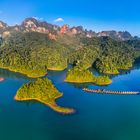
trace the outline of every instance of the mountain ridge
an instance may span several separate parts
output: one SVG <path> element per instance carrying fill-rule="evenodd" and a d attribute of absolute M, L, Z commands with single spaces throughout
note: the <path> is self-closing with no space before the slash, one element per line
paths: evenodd
<path fill-rule="evenodd" d="M 128 31 L 117 31 L 113 30 L 107 31 L 96 32 L 92 30 L 89 30 L 85 29 L 81 26 L 76 26 L 70 27 L 70 26 L 66 24 L 60 27 L 60 26 L 48 23 L 49 22 L 43 21 L 37 20 L 37 19 L 33 17 L 28 17 L 30 18 L 26 18 L 22 23 L 18 25 L 10 26 L 6 23 L 2 21 L 0 21 L 0 36 L 2 36 L 4 38 L 15 32 L 37 32 L 47 34 L 53 39 L 56 39 L 56 36 L 61 34 L 65 34 L 70 35 L 70 36 L 79 34 L 86 37 L 90 38 L 95 37 L 109 37 L 116 40 L 124 41 L 128 40 L 132 40 L 139 37 L 135 37 L 131 35 Z"/>

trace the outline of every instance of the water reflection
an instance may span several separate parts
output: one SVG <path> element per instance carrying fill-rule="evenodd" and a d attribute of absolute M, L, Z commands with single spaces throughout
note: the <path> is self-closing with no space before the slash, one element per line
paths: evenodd
<path fill-rule="evenodd" d="M 113 75 L 107 74 L 103 74 L 99 73 L 99 71 L 98 70 L 94 68 L 90 68 L 89 70 L 95 75 L 98 76 L 102 76 L 106 75 L 110 77 L 112 79 L 121 75 L 125 75 L 129 74 L 134 70 L 136 70 L 140 68 L 140 62 L 135 62 L 132 68 L 128 70 L 119 70 L 120 73 L 115 75 L 114 73 Z"/>
<path fill-rule="evenodd" d="M 3 77 L 5 79 L 10 78 L 17 79 L 28 80 L 32 80 L 32 78 L 30 78 L 22 74 L 14 72 L 12 72 L 8 70 L 2 69 L 0 69 L 0 77 Z"/>
<path fill-rule="evenodd" d="M 121 75 L 125 75 L 129 74 L 134 70 L 138 70 L 140 67 L 140 63 L 135 63 L 133 67 L 128 70 L 121 70 L 119 71 L 120 73 L 116 75 L 107 75 L 112 79 Z"/>
<path fill-rule="evenodd" d="M 69 83 L 69 85 L 71 85 L 75 87 L 75 88 L 84 89 L 82 88 L 87 88 L 91 85 L 93 85 L 93 83 Z"/>
<path fill-rule="evenodd" d="M 65 79 L 67 71 L 73 66 L 71 65 L 69 65 L 68 68 L 63 71 L 48 71 L 48 75 L 44 77 L 47 77 L 53 81 L 55 81 L 57 84 L 57 82 L 61 83 L 59 82 L 63 83 Z M 8 70 L 2 69 L 0 69 L 0 77 L 4 78 L 5 79 L 10 78 L 23 80 L 27 80 L 30 81 L 35 79 L 31 78 L 30 78 L 22 74 L 14 72 L 12 72 Z M 117 75 L 108 75 L 111 79 L 112 79 L 121 75 L 126 75 L 131 73 L 132 71 L 140 68 L 140 61 L 139 63 L 135 63 L 133 67 L 134 68 L 132 68 L 128 70 L 120 70 L 120 73 Z M 95 84 L 92 83 L 68 83 L 68 84 L 80 89 L 89 87 L 90 86 Z M 100 74 L 95 68 L 91 68 L 89 69 L 94 75 L 98 76 L 102 75 L 106 75 L 107 74 Z"/>
<path fill-rule="evenodd" d="M 70 85 L 75 86 L 73 87 L 81 89 L 86 88 L 90 88 L 88 87 L 92 86 L 92 88 L 96 89 L 100 88 L 101 89 L 105 89 L 111 86 L 109 85 L 103 86 L 99 86 L 92 83 L 81 83 L 83 84 L 75 83 L 67 83 Z M 136 70 L 140 68 L 140 63 L 135 63 L 133 67 L 131 69 L 127 70 L 120 70 L 120 73 L 117 75 L 108 75 L 110 78 L 111 79 L 113 79 L 117 77 L 122 75 L 126 75 L 130 74 L 133 70 Z M 108 74 L 101 74 L 98 72 L 99 71 L 94 68 L 91 68 L 89 69 L 94 75 L 99 76 L 107 75 Z"/>

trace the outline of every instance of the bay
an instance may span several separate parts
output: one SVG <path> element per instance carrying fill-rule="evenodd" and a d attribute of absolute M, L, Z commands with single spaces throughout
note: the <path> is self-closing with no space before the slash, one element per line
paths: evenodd
<path fill-rule="evenodd" d="M 113 82 L 111 85 L 102 87 L 96 86 L 92 84 L 72 84 L 64 82 L 67 70 L 59 72 L 53 71 L 49 71 L 47 77 L 52 80 L 55 85 L 59 91 L 64 93 L 63 97 L 57 100 L 57 103 L 62 106 L 70 107 L 75 109 L 77 113 L 70 115 L 63 115 L 53 111 L 53 110 L 46 106 L 40 103 L 36 102 L 18 102 L 13 99 L 15 95 L 17 90 L 24 84 L 35 79 L 32 79 L 17 73 L 10 72 L 6 70 L 0 70 L 0 77 L 4 77 L 6 79 L 0 83 L 0 139 L 3 140 L 63 140 L 133 140 L 131 139 L 140 140 L 140 95 L 107 95 L 86 93 L 82 91 L 82 88 L 85 87 L 93 89 L 101 88 L 103 89 L 131 91 L 140 91 L 140 66 L 138 65 L 133 69 L 129 71 L 123 72 L 119 75 L 112 77 Z M 98 75 L 97 71 L 95 75 Z"/>

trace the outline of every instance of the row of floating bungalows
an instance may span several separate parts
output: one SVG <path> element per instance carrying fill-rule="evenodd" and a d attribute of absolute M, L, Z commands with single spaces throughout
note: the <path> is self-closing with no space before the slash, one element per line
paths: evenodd
<path fill-rule="evenodd" d="M 136 91 L 117 91 L 105 90 L 99 89 L 95 90 L 84 88 L 83 91 L 89 92 L 98 93 L 111 94 L 127 94 L 125 95 L 130 94 L 137 94 L 140 92 Z"/>

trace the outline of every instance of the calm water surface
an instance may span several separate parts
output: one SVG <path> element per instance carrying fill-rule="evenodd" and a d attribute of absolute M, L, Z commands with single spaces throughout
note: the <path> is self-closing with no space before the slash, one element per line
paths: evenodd
<path fill-rule="evenodd" d="M 28 82 L 33 80 L 22 75 L 6 71 L 7 70 L 0 70 L 0 77 L 4 77 L 6 80 L 0 83 L 0 140 L 140 140 L 140 95 L 133 96 L 119 95 L 101 95 L 88 93 L 84 93 L 81 89 L 84 87 L 95 89 L 100 87 L 90 84 L 70 84 L 63 82 L 66 74 L 66 70 L 62 72 L 49 72 L 48 78 L 52 80 L 55 85 L 60 91 L 64 93 L 63 97 L 57 100 L 57 103 L 62 106 L 71 107 L 77 110 L 76 114 L 70 115 L 62 115 L 53 111 L 48 107 L 42 104 L 35 102 L 17 102 L 12 99 L 21 85 Z M 112 77 L 113 81 L 111 85 L 100 88 L 106 89 L 117 90 L 140 91 L 140 67 L 136 65 L 135 69 L 128 72 L 124 72 L 118 76 Z M 99 74 L 96 72 L 97 76 Z"/>

